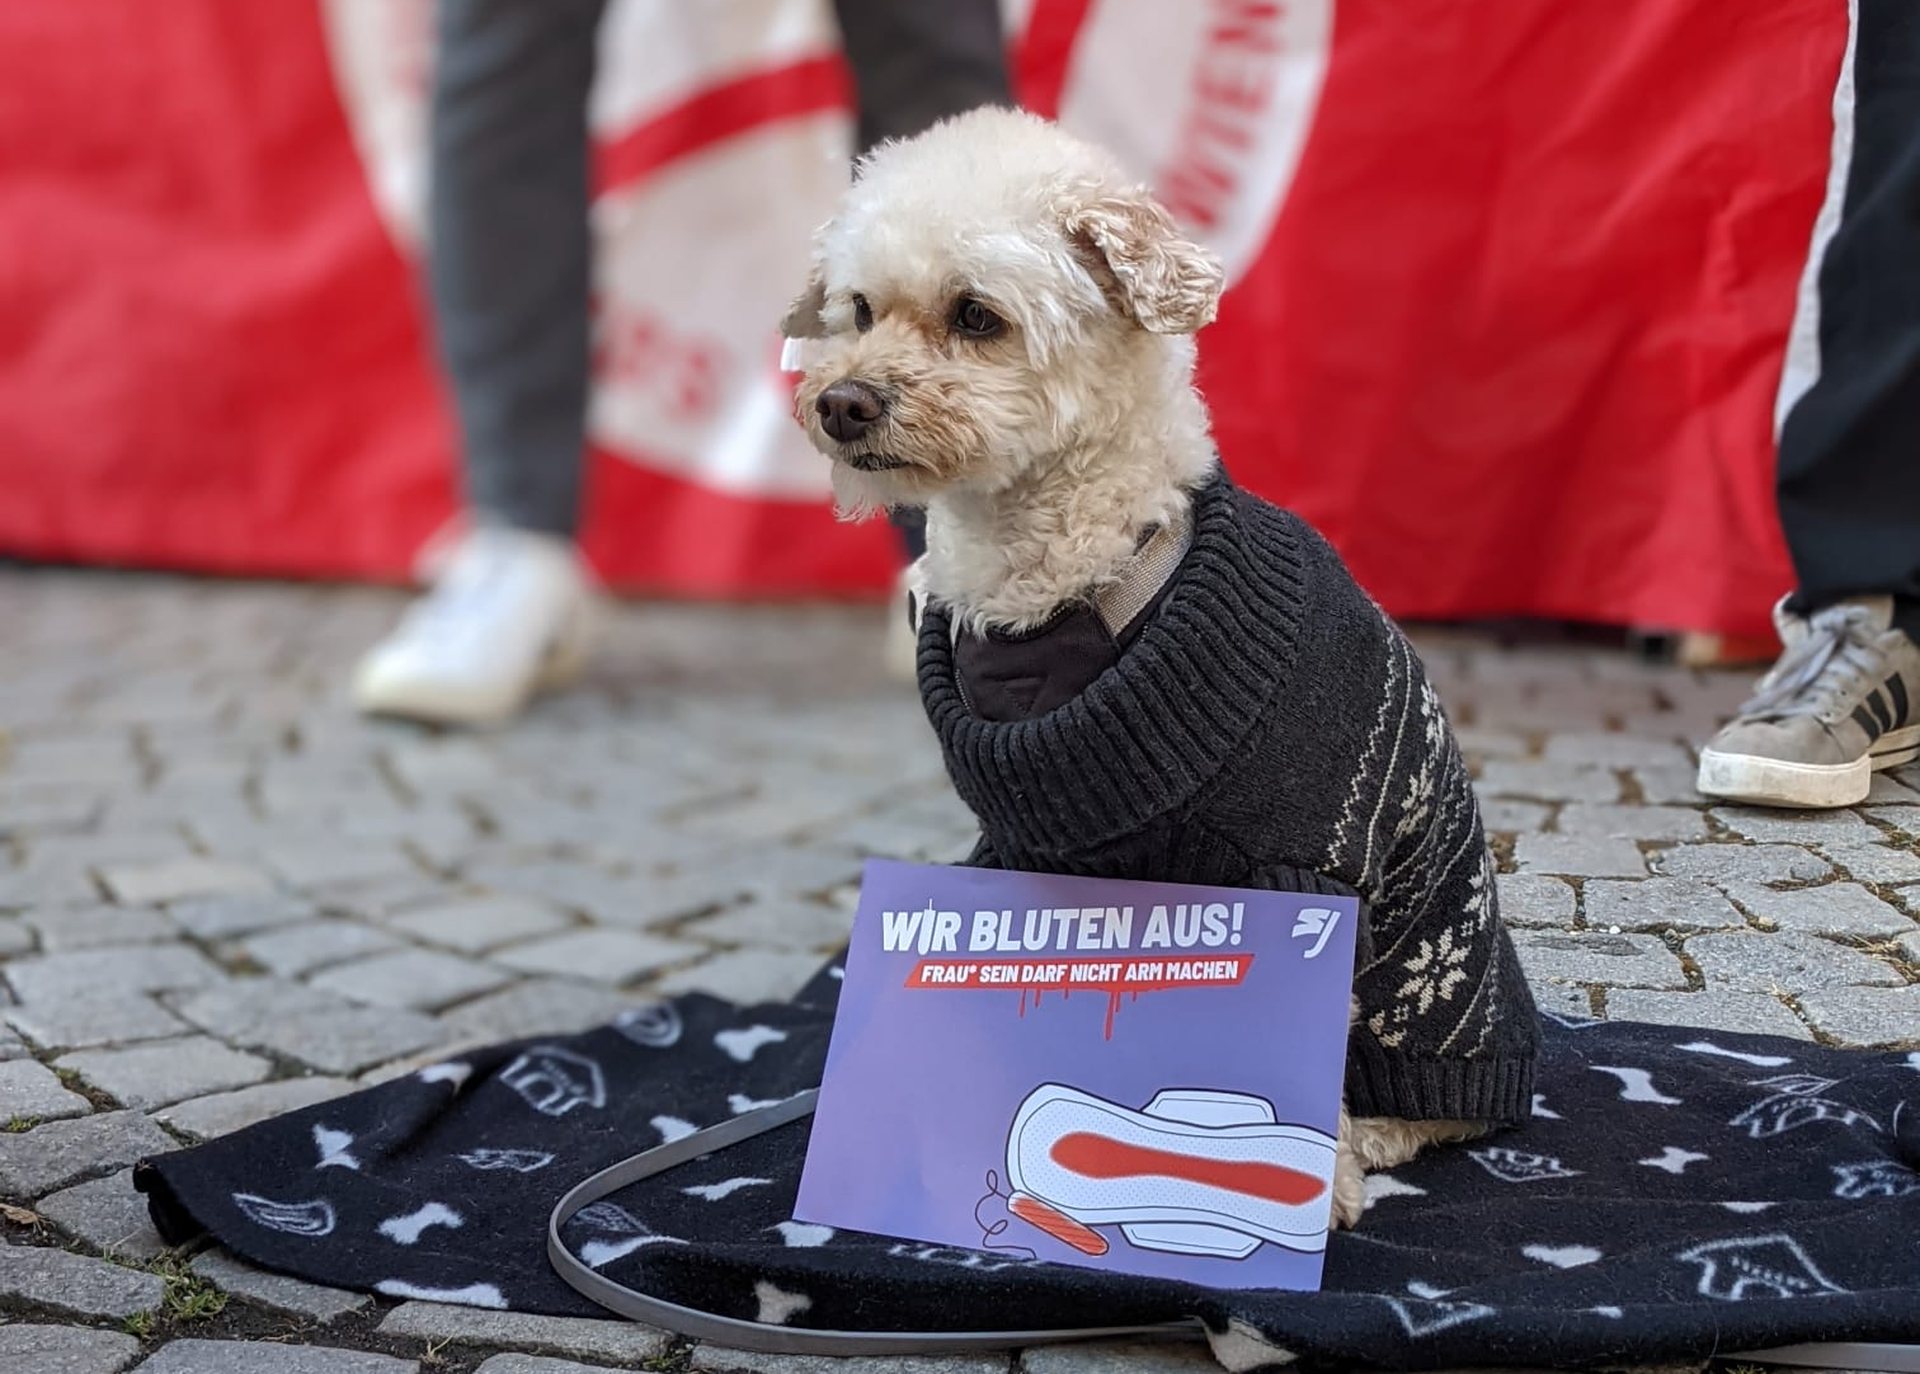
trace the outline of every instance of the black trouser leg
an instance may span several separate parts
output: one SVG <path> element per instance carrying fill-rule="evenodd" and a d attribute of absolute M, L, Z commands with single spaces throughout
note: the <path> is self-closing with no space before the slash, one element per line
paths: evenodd
<path fill-rule="evenodd" d="M 1817 268 L 1819 360 L 1816 378 L 1788 411 L 1780 438 L 1778 488 L 1781 519 L 1798 578 L 1795 608 L 1806 612 L 1855 594 L 1892 594 L 1898 624 L 1920 641 L 1920 8 L 1910 0 L 1859 0 L 1852 69 L 1855 106 L 1851 153 L 1838 225 Z"/>

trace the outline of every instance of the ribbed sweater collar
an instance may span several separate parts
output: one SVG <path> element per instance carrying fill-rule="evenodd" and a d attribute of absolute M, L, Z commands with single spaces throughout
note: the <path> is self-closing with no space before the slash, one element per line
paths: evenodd
<path fill-rule="evenodd" d="M 1020 721 L 990 722 L 973 716 L 957 687 L 949 611 L 933 602 L 922 616 L 918 656 L 918 685 L 957 788 L 989 836 L 1013 839 L 1013 852 L 1067 853 L 1100 846 L 1136 832 L 1156 817 L 1181 806 L 1222 773 L 1287 683 L 1304 606 L 1301 552 L 1291 522 L 1244 498 L 1219 469 L 1193 492 L 1193 540 L 1161 608 L 1120 660 L 1071 701 L 1044 715 Z"/>

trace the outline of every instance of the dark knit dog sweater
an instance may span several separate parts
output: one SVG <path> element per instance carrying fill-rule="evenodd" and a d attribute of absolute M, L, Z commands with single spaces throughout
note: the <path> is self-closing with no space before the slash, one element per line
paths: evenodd
<path fill-rule="evenodd" d="M 926 606 L 920 626 L 918 683 L 954 783 L 983 826 L 971 863 L 1020 870 L 1356 895 L 1362 904 L 1354 983 L 1360 1014 L 1350 1036 L 1345 1090 L 1354 1115 L 1520 1122 L 1530 1114 L 1536 1031 L 1533 1003 L 1498 915 L 1493 871 L 1469 777 L 1439 702 L 1409 645 L 1317 534 L 1299 518 L 1237 489 L 1219 472 L 1193 493 L 1193 540 L 1160 607 L 1111 668 L 1058 708 L 1025 720 L 985 721 L 972 712 L 956 678 L 952 620 L 937 602 Z"/>

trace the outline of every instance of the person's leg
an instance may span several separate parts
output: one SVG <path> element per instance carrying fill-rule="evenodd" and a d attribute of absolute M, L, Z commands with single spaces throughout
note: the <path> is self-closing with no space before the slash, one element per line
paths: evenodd
<path fill-rule="evenodd" d="M 589 375 L 589 144 L 586 119 L 602 0 L 440 0 L 431 126 L 428 285 L 433 322 L 456 410 L 473 531 L 452 548 L 429 593 L 361 664 L 353 688 L 361 709 L 447 723 L 488 723 L 511 717 L 536 691 L 571 676 L 585 656 L 588 591 L 573 543 L 579 516 Z"/>
<path fill-rule="evenodd" d="M 1006 42 L 997 0 L 943 0 L 935 4 L 901 3 L 897 0 L 835 0 L 836 16 L 856 87 L 858 152 L 863 153 L 885 139 L 910 136 L 947 117 L 988 104 L 1013 104 L 1006 62 Z"/>
<path fill-rule="evenodd" d="M 481 521 L 571 538 L 578 522 L 589 375 L 589 144 L 586 119 L 602 0 L 439 0 L 439 48 L 432 89 L 429 284 L 434 323 L 460 426 L 469 503 Z"/>
<path fill-rule="evenodd" d="M 1849 131 L 1843 90 L 1837 136 L 1838 221 L 1818 258 L 1816 292 L 1803 308 L 1815 313 L 1817 351 L 1789 382 L 1779 448 L 1778 486 L 1781 517 L 1799 585 L 1791 608 L 1804 614 L 1856 595 L 1895 596 L 1900 624 L 1920 639 L 1920 11 L 1907 0 L 1859 0 L 1850 69 L 1853 108 Z"/>
<path fill-rule="evenodd" d="M 836 17 L 856 87 L 856 144 L 861 154 L 885 139 L 910 136 L 948 117 L 982 105 L 1012 105 L 999 0 L 944 0 L 937 4 L 901 3 L 897 0 L 835 0 Z M 920 510 L 900 509 L 889 513 L 910 562 L 925 552 L 925 518 Z"/>
<path fill-rule="evenodd" d="M 1776 614 L 1787 650 L 1739 716 L 1703 750 L 1698 787 L 1709 794 L 1760 803 L 1814 806 L 1845 805 L 1866 797 L 1873 770 L 1907 761 L 1920 745 L 1920 12 L 1907 0 L 1860 0 L 1835 102 L 1834 160 L 1827 201 L 1818 222 L 1782 381 L 1778 474 L 1779 512 L 1796 573 L 1797 589 Z"/>

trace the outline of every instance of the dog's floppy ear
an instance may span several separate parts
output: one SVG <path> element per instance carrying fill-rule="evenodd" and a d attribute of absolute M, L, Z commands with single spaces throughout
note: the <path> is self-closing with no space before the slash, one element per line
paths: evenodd
<path fill-rule="evenodd" d="M 825 289 L 824 278 L 817 263 L 811 271 L 805 288 L 789 305 L 781 321 L 782 337 L 793 339 L 811 339 L 824 337 L 826 331 L 821 316 L 825 303 Z"/>
<path fill-rule="evenodd" d="M 817 339 L 825 336 L 826 329 L 821 317 L 825 306 L 825 240 L 836 224 L 833 218 L 817 227 L 812 235 L 807 283 L 803 290 L 789 305 L 781 321 L 782 336 L 791 339 Z"/>
<path fill-rule="evenodd" d="M 1064 218 L 1067 235 L 1104 262 L 1123 308 L 1146 330 L 1165 334 L 1193 333 L 1214 319 L 1224 283 L 1224 269 L 1211 251 L 1187 238 L 1144 186 L 1121 192 L 1104 191 L 1069 206 Z"/>

